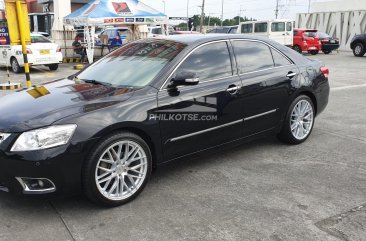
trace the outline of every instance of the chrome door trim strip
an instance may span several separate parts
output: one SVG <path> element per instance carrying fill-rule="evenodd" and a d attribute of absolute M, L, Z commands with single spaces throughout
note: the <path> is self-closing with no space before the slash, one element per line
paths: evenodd
<path fill-rule="evenodd" d="M 259 114 L 245 118 L 244 121 L 247 121 L 257 118 L 270 114 L 271 114 L 277 111 L 279 109 L 275 109 L 270 111 L 269 111 Z"/>
<path fill-rule="evenodd" d="M 170 139 L 168 142 L 173 142 L 184 139 L 194 136 L 198 135 L 212 131 L 226 127 L 236 124 L 244 122 L 243 121 L 243 119 L 241 119 L 239 120 L 225 124 L 218 126 L 207 129 L 200 131 L 196 132 L 181 136 Z"/>

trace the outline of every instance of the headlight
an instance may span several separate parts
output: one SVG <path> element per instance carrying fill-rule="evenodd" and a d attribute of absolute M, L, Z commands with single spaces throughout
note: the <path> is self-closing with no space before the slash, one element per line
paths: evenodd
<path fill-rule="evenodd" d="M 60 125 L 58 126 L 53 126 L 45 128 L 29 131 L 30 132 L 25 132 L 19 136 L 17 140 L 14 144 L 11 150 L 12 152 L 21 151 L 25 151 L 40 150 L 58 146 L 67 144 L 74 132 L 77 126 L 75 125 Z"/>

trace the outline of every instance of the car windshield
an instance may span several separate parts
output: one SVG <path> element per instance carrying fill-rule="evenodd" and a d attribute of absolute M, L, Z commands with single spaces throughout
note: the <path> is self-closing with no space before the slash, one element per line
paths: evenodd
<path fill-rule="evenodd" d="M 50 43 L 53 42 L 49 39 L 41 35 L 31 35 L 31 43 Z"/>
<path fill-rule="evenodd" d="M 93 64 L 78 75 L 76 78 L 80 80 L 101 82 L 119 87 L 143 87 L 149 84 L 169 62 L 173 60 L 187 45 L 167 40 L 158 40 L 150 39 L 134 42 L 129 44 L 116 50 L 110 54 Z"/>

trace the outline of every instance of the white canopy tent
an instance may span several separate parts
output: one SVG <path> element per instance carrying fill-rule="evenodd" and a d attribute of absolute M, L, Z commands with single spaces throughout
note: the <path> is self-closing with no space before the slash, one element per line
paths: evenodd
<path fill-rule="evenodd" d="M 164 14 L 156 10 L 137 0 L 95 0 L 90 2 L 83 7 L 72 13 L 64 18 L 64 25 L 83 26 L 85 31 L 85 40 L 87 44 L 87 53 L 89 62 L 92 63 L 93 61 L 95 42 L 95 27 L 110 26 L 129 26 L 132 35 L 132 39 L 134 40 L 142 37 L 140 33 L 148 31 L 146 26 L 149 24 L 156 25 L 168 25 L 168 17 Z"/>

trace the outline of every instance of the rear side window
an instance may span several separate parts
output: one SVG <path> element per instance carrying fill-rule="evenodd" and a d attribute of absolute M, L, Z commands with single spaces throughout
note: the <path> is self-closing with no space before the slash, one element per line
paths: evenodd
<path fill-rule="evenodd" d="M 268 24 L 266 23 L 255 23 L 255 33 L 262 33 L 267 32 L 268 28 Z"/>
<path fill-rule="evenodd" d="M 294 30 L 296 31 L 293 32 L 294 36 L 298 36 L 298 31 Z"/>
<path fill-rule="evenodd" d="M 290 22 L 287 22 L 286 25 L 286 31 L 292 31 L 292 25 L 294 25 Z"/>
<path fill-rule="evenodd" d="M 274 67 L 274 64 L 271 52 L 268 46 L 264 44 L 259 42 L 243 41 L 234 41 L 233 44 L 239 70 L 239 74 L 244 74 L 250 72 L 262 70 Z"/>
<path fill-rule="evenodd" d="M 243 24 L 241 27 L 241 32 L 244 33 L 252 33 L 253 31 L 253 24 Z"/>
<path fill-rule="evenodd" d="M 285 31 L 285 23 L 283 22 L 275 22 L 277 23 L 272 23 L 271 30 L 273 32 L 281 32 Z"/>
<path fill-rule="evenodd" d="M 274 49 L 271 49 L 272 54 L 274 63 L 275 65 L 275 67 L 279 67 L 291 65 L 292 63 L 284 56 Z"/>
<path fill-rule="evenodd" d="M 232 76 L 233 74 L 230 56 L 226 42 L 219 42 L 215 43 L 209 44 L 197 49 L 187 58 L 177 70 L 176 73 L 187 72 L 192 72 L 197 74 L 201 81 L 209 80 L 227 77 Z"/>

